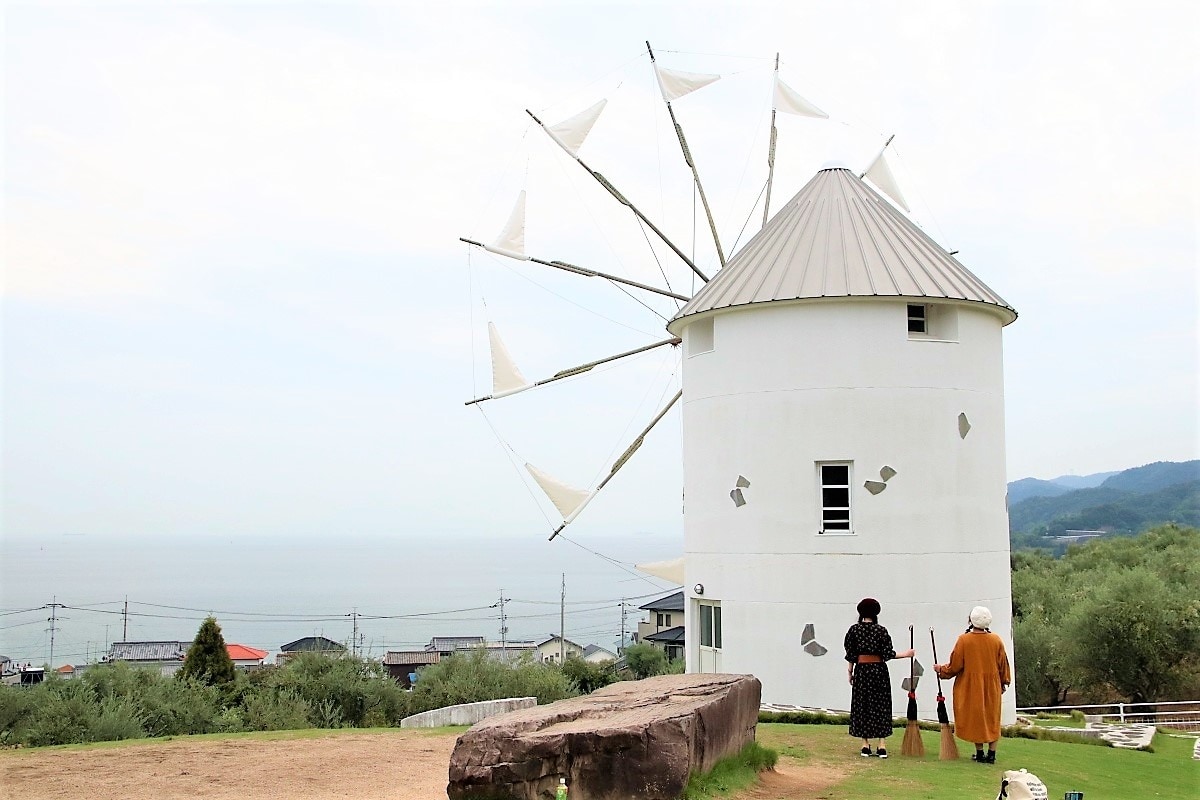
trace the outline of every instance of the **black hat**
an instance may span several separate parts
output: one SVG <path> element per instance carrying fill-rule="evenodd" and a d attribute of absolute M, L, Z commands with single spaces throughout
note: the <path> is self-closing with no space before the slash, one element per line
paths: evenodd
<path fill-rule="evenodd" d="M 881 606 L 877 600 L 868 597 L 863 599 L 856 607 L 860 617 L 876 618 L 881 610 Z"/>

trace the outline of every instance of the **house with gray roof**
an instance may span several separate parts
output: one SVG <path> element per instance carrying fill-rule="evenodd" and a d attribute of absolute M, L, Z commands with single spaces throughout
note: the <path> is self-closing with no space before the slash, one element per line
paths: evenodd
<path fill-rule="evenodd" d="M 141 642 L 113 642 L 107 653 L 101 660 L 107 663 L 124 662 L 136 667 L 155 670 L 164 676 L 171 676 L 180 670 L 192 642 L 176 641 L 145 641 Z"/>

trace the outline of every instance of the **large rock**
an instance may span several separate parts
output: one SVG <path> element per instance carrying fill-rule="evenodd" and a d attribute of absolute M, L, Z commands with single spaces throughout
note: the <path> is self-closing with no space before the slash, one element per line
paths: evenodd
<path fill-rule="evenodd" d="M 708 771 L 721 758 L 738 752 L 754 738 L 762 684 L 750 675 L 692 674 L 663 676 L 614 684 L 585 696 L 495 716 L 478 723 L 458 739 L 450 761 L 448 795 L 453 800 L 546 800 L 553 797 L 560 778 L 567 778 L 571 800 L 677 800 L 692 773 Z"/>

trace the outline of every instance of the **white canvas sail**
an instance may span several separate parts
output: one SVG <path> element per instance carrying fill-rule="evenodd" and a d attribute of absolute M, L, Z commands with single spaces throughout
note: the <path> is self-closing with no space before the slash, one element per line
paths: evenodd
<path fill-rule="evenodd" d="M 635 569 L 645 573 L 679 585 L 684 584 L 684 557 L 662 561 L 635 565 Z"/>
<path fill-rule="evenodd" d="M 491 245 L 484 245 L 485 249 L 494 253 L 521 260 L 529 260 L 529 256 L 525 254 L 524 249 L 526 192 L 522 190 L 519 194 L 508 221 L 498 238 Z"/>
<path fill-rule="evenodd" d="M 594 105 L 574 116 L 555 125 L 546 127 L 548 131 L 558 144 L 568 151 L 571 155 L 575 156 L 606 105 L 607 99 L 602 99 Z"/>
<path fill-rule="evenodd" d="M 574 488 L 548 475 L 527 462 L 526 468 L 562 515 L 567 522 L 571 521 L 575 516 L 591 498 L 592 493 L 587 491 Z"/>
<path fill-rule="evenodd" d="M 721 75 L 711 74 L 693 73 L 666 69 L 654 64 L 661 92 L 665 101 L 670 102 L 710 84 L 720 79 Z"/>
<path fill-rule="evenodd" d="M 829 115 L 801 96 L 783 82 L 776 73 L 774 89 L 774 108 L 781 112 L 810 117 L 827 119 Z"/>
<path fill-rule="evenodd" d="M 872 181 L 880 190 L 886 194 L 901 208 L 906 211 L 910 211 L 895 179 L 885 159 L 883 150 L 863 175 Z"/>
<path fill-rule="evenodd" d="M 488 326 L 493 372 L 493 397 L 500 397 L 526 389 L 530 386 L 516 365 L 500 337 L 494 324 L 489 321 Z"/>

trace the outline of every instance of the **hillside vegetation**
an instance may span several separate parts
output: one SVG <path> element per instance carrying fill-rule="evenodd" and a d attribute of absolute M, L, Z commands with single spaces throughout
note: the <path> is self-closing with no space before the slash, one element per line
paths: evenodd
<path fill-rule="evenodd" d="M 1014 553 L 1012 574 L 1014 655 L 1018 706 L 1038 706 L 1062 703 L 1070 696 L 1082 703 L 1118 700 L 1145 702 L 1192 699 L 1200 693 L 1200 529 L 1166 524 L 1135 537 L 1112 537 L 1069 547 L 1060 559 L 1035 549 Z"/>

